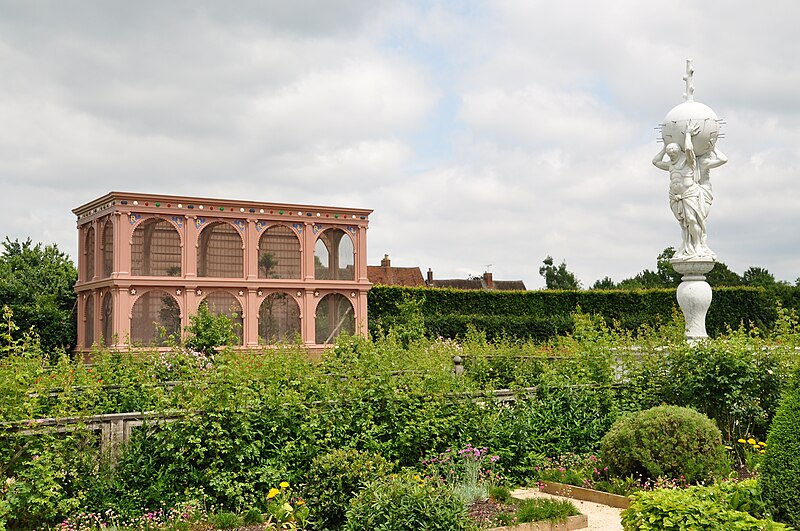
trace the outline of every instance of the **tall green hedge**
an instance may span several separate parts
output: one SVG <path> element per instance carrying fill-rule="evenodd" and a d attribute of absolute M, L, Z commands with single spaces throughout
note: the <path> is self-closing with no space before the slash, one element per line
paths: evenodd
<path fill-rule="evenodd" d="M 570 315 L 579 307 L 585 313 L 601 315 L 609 324 L 618 323 L 622 328 L 634 330 L 642 326 L 669 322 L 678 309 L 674 289 L 561 291 L 555 290 L 499 292 L 492 291 L 374 286 L 368 296 L 370 329 L 373 334 L 382 329 L 386 330 L 393 324 L 403 305 L 409 300 L 418 301 L 424 318 L 426 331 L 430 336 L 455 337 L 462 336 L 470 325 L 486 333 L 487 337 L 507 336 L 528 339 L 543 340 L 572 331 L 573 323 Z M 739 287 L 715 288 L 713 301 L 706 320 L 709 335 L 715 336 L 725 331 L 727 327 L 736 328 L 742 323 L 766 329 L 773 325 L 777 316 L 776 306 L 779 301 L 785 306 L 800 309 L 800 289 L 783 286 L 780 292 L 761 288 Z"/>

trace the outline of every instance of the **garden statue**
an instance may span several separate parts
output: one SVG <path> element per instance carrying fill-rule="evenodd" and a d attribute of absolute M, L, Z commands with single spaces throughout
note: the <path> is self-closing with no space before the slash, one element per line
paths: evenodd
<path fill-rule="evenodd" d="M 720 121 L 712 109 L 694 100 L 692 59 L 686 61 L 686 73 L 683 77 L 686 84 L 685 101 L 668 112 L 661 126 L 661 134 L 664 146 L 655 156 L 652 161 L 655 166 L 669 173 L 669 201 L 670 207 L 681 228 L 681 243 L 671 261 L 673 268 L 683 276 L 677 291 L 677 299 L 686 319 L 686 336 L 691 341 L 707 337 L 705 326 L 705 317 L 712 298 L 711 288 L 705 280 L 705 274 L 713 269 L 716 257 L 707 244 L 707 220 L 713 198 L 709 171 L 726 163 L 728 159 L 716 146 L 720 131 Z"/>
<path fill-rule="evenodd" d="M 669 192 L 670 207 L 681 227 L 682 239 L 675 255 L 675 259 L 689 259 L 697 257 L 709 257 L 713 260 L 716 256 L 707 245 L 707 227 L 706 222 L 713 199 L 710 181 L 710 170 L 727 162 L 727 157 L 716 148 L 716 142 L 719 135 L 719 120 L 710 108 L 693 100 L 693 88 L 691 81 L 693 72 L 690 59 L 687 65 L 685 102 L 672 109 L 667 115 L 662 126 L 663 147 L 651 161 L 658 168 L 669 172 L 670 179 Z"/>

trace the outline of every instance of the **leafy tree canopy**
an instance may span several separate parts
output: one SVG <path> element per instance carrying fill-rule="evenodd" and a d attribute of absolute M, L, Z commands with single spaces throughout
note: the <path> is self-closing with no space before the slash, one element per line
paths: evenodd
<path fill-rule="evenodd" d="M 623 280 L 616 284 L 607 276 L 603 279 L 595 282 L 591 289 L 640 289 L 675 288 L 681 283 L 681 275 L 675 271 L 670 262 L 676 250 L 672 247 L 667 247 L 656 257 L 656 271 L 646 269 L 632 277 Z M 773 276 L 761 268 L 750 268 L 752 278 L 750 282 L 729 269 L 724 262 L 718 261 L 710 273 L 706 275 L 707 282 L 713 287 L 750 285 L 767 287 L 776 283 Z"/>
<path fill-rule="evenodd" d="M 543 265 L 539 269 L 539 273 L 545 280 L 547 289 L 572 290 L 579 290 L 581 287 L 580 282 L 574 274 L 567 269 L 565 261 L 562 261 L 560 265 L 556 267 L 552 257 L 548 255 L 543 261 Z"/>
<path fill-rule="evenodd" d="M 775 277 L 765 268 L 752 266 L 743 273 L 742 278 L 746 285 L 756 287 L 764 287 L 766 288 L 774 286 L 776 283 Z"/>
<path fill-rule="evenodd" d="M 74 264 L 67 255 L 59 250 L 56 245 L 33 244 L 30 239 L 22 242 L 5 237 L 0 255 L 0 306 L 7 305 L 13 312 L 14 320 L 19 328 L 17 332 L 20 336 L 32 328 L 40 336 L 41 345 L 45 352 L 52 352 L 59 348 L 72 349 L 76 340 L 76 327 L 74 313 L 76 298 L 73 288 L 77 278 L 77 271 Z"/>

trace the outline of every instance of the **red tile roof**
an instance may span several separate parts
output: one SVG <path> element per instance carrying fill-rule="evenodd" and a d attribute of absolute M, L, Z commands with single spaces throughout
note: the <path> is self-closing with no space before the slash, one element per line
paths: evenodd
<path fill-rule="evenodd" d="M 371 283 L 375 284 L 391 286 L 401 286 L 412 287 L 425 286 L 425 282 L 419 267 L 368 266 L 368 278 Z"/>

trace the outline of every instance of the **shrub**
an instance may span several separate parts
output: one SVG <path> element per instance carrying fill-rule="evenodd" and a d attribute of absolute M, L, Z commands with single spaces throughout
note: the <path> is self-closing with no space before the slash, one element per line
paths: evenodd
<path fill-rule="evenodd" d="M 761 467 L 761 479 L 763 487 L 763 497 L 768 508 L 776 519 L 786 522 L 796 527 L 800 527 L 800 414 L 800 385 L 797 384 L 787 392 L 777 411 L 769 432 L 765 454 Z"/>
<path fill-rule="evenodd" d="M 419 478 L 411 469 L 398 474 L 394 474 L 371 483 L 354 498 L 347 513 L 347 521 L 345 529 L 349 531 L 407 531 L 411 530 L 446 531 L 468 530 L 473 528 L 466 507 L 458 496 L 449 488 L 437 480 Z"/>
<path fill-rule="evenodd" d="M 743 510 L 748 500 L 742 500 L 742 493 L 752 493 L 755 486 L 755 480 L 749 480 L 740 484 L 722 483 L 709 487 L 695 486 L 684 489 L 661 489 L 650 491 L 641 491 L 632 495 L 631 507 L 622 512 L 622 525 L 625 530 L 647 531 L 709 529 L 734 529 L 743 531 L 770 530 L 784 530 L 786 526 L 767 520 L 759 519 Z"/>
<path fill-rule="evenodd" d="M 627 415 L 616 421 L 601 441 L 602 456 L 612 473 L 625 476 L 633 475 L 654 478 L 663 476 L 682 477 L 689 483 L 705 480 L 724 472 L 728 464 L 719 429 L 709 418 L 693 410 L 676 406 L 660 406 L 640 412 Z"/>
<path fill-rule="evenodd" d="M 389 474 L 394 466 L 378 454 L 372 454 L 353 449 L 336 449 L 313 459 L 306 480 L 306 496 L 309 504 L 313 509 L 316 523 L 324 529 L 337 529 L 344 524 L 347 509 L 352 498 L 368 483 Z"/>
<path fill-rule="evenodd" d="M 216 347 L 230 346 L 239 344 L 237 333 L 237 325 L 225 312 L 216 315 L 209 310 L 208 305 L 205 301 L 198 308 L 197 313 L 189 317 L 191 323 L 186 329 L 187 335 L 185 346 L 189 349 L 213 355 Z"/>
<path fill-rule="evenodd" d="M 233 529 L 240 526 L 241 520 L 235 513 L 229 512 L 223 512 L 209 516 L 209 521 L 215 528 L 222 529 Z"/>
<path fill-rule="evenodd" d="M 574 504 L 568 500 L 562 500 L 542 498 L 533 498 L 524 500 L 518 503 L 516 514 L 518 522 L 523 523 L 541 521 L 564 522 L 568 517 L 580 514 Z"/>
<path fill-rule="evenodd" d="M 450 449 L 422 461 L 428 475 L 438 478 L 451 487 L 454 491 L 465 503 L 469 504 L 477 500 L 489 498 L 489 487 L 500 479 L 494 465 L 500 458 L 496 455 L 489 455 L 487 447 L 479 448 L 468 444 L 462 449 L 456 450 Z"/>

